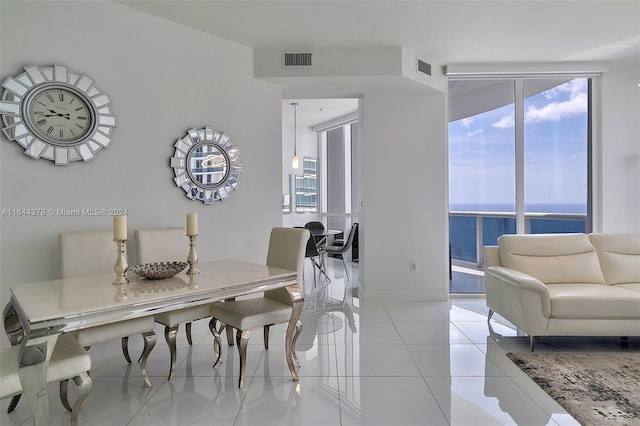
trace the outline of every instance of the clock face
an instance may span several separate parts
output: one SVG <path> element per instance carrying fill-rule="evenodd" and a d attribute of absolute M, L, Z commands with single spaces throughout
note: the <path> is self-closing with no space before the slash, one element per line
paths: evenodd
<path fill-rule="evenodd" d="M 69 144 L 81 140 L 92 131 L 95 121 L 92 111 L 84 97 L 70 89 L 54 86 L 46 87 L 34 93 L 26 102 L 27 114 L 27 122 L 32 128 L 33 132 L 43 139 L 53 143 Z"/>
<path fill-rule="evenodd" d="M 85 74 L 77 73 L 62 65 L 55 64 L 49 67 L 32 65 L 25 67 L 24 72 L 14 77 L 7 77 L 1 85 L 4 90 L 0 99 L 0 113 L 4 125 L 2 131 L 8 140 L 15 142 L 24 148 L 25 154 L 33 158 L 51 160 L 57 165 L 68 165 L 77 160 L 91 161 L 99 151 L 110 146 L 113 129 L 116 127 L 116 119 L 112 111 L 110 98 L 97 87 L 93 79 Z"/>

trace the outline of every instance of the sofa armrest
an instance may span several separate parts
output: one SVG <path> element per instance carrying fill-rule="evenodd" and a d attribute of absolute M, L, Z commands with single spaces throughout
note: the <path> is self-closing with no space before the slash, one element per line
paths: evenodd
<path fill-rule="evenodd" d="M 527 274 L 501 266 L 492 266 L 485 269 L 485 279 L 511 286 L 519 288 L 526 291 L 530 291 L 539 294 L 542 304 L 542 313 L 548 319 L 551 315 L 551 299 L 546 285 L 539 280 Z"/>

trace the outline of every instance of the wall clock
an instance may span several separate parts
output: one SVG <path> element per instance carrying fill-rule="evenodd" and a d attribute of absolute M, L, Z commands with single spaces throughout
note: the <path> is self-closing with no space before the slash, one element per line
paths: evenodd
<path fill-rule="evenodd" d="M 32 65 L 24 68 L 25 72 L 15 77 L 9 77 L 2 84 L 4 90 L 0 103 L 0 111 L 4 124 L 3 132 L 7 138 L 20 144 L 25 150 L 26 154 L 36 159 L 42 158 L 54 161 L 55 165 L 67 165 L 76 160 L 88 161 L 93 159 L 98 151 L 109 146 L 113 129 L 117 123 L 111 109 L 109 97 L 101 91 L 87 75 L 74 72 L 61 65 L 55 65 L 47 67 Z"/>
<path fill-rule="evenodd" d="M 174 144 L 175 150 L 170 162 L 175 174 L 174 183 L 186 192 L 186 196 L 193 200 L 200 200 L 207 204 L 211 204 L 215 201 L 224 201 L 238 185 L 239 176 L 242 171 L 242 166 L 239 155 L 239 151 L 230 140 L 229 136 L 210 127 L 198 129 L 194 128 L 188 130 L 185 136 L 181 138 Z"/>

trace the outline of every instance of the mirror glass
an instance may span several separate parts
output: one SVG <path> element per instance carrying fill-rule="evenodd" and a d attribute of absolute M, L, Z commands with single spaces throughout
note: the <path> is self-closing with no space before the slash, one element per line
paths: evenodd
<path fill-rule="evenodd" d="M 175 151 L 169 162 L 175 173 L 174 183 L 184 190 L 188 198 L 201 201 L 207 204 L 212 204 L 216 201 L 223 201 L 238 187 L 239 177 L 242 171 L 242 165 L 238 150 L 227 135 L 210 127 L 198 129 L 194 128 L 187 130 L 187 134 L 174 144 Z"/>
<path fill-rule="evenodd" d="M 198 183 L 200 187 L 214 188 L 224 182 L 228 172 L 228 160 L 225 154 L 217 145 L 210 143 L 203 143 L 191 150 L 188 157 L 188 166 L 187 170 L 193 181 Z"/>

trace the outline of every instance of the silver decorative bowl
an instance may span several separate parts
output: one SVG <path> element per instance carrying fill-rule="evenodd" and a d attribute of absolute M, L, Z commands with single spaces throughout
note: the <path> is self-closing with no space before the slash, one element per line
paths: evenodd
<path fill-rule="evenodd" d="M 135 265 L 130 268 L 131 271 L 138 275 L 147 279 L 161 279 L 171 277 L 184 270 L 187 265 L 187 262 L 157 262 L 155 263 L 148 263 L 139 265 Z"/>

